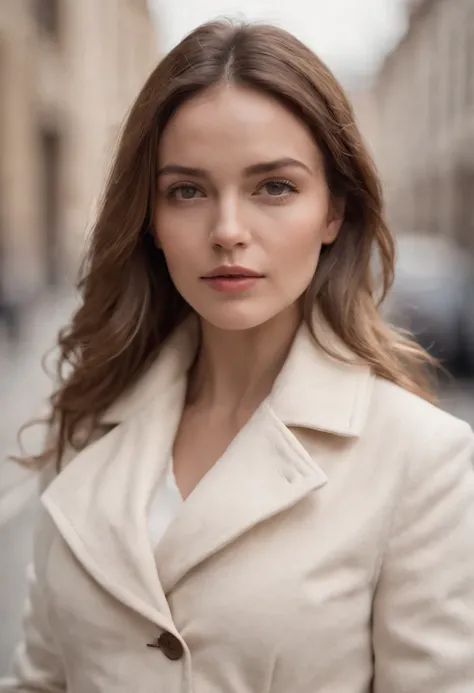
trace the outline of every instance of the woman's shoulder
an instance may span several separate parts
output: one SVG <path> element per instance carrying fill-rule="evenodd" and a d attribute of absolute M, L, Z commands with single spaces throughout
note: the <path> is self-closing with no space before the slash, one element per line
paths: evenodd
<path fill-rule="evenodd" d="M 425 451 L 434 444 L 439 447 L 465 442 L 474 446 L 474 434 L 470 425 L 464 421 L 454 416 L 438 406 L 399 386 L 382 378 L 376 377 L 374 382 L 371 400 L 367 420 L 367 427 L 369 431 L 386 433 L 387 442 L 391 441 L 393 445 L 408 448 L 420 448 Z"/>
<path fill-rule="evenodd" d="M 452 523 L 459 522 L 469 524 L 469 531 L 474 528 L 474 434 L 469 424 L 453 416 L 442 409 L 390 382 L 376 377 L 363 432 L 356 445 L 358 461 L 372 470 L 378 484 L 387 491 L 387 504 L 391 498 L 400 522 L 417 523 L 421 517 L 433 517 L 434 528 L 438 511 L 442 512 L 442 507 L 448 507 L 453 515 Z M 448 521 L 442 520 L 437 533 L 447 531 Z"/>

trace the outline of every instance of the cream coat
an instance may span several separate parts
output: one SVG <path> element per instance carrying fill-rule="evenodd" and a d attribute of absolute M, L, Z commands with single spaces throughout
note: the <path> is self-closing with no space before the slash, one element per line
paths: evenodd
<path fill-rule="evenodd" d="M 471 693 L 474 689 L 474 513 L 473 435 L 469 427 L 390 383 L 374 377 L 367 366 L 337 364 L 316 347 L 303 326 L 271 394 L 222 457 L 186 501 L 154 553 L 147 537 L 146 513 L 157 479 L 168 459 L 181 412 L 186 383 L 185 373 L 194 351 L 188 326 L 177 332 L 143 380 L 108 411 L 103 420 L 114 428 L 79 454 L 49 486 L 43 495 L 44 517 L 39 530 L 24 641 L 15 659 L 15 679 L 0 685 L 1 691 L 92 693 L 436 693 Z M 171 633 L 178 659 L 170 659 L 164 649 L 146 647 L 164 632 Z"/>

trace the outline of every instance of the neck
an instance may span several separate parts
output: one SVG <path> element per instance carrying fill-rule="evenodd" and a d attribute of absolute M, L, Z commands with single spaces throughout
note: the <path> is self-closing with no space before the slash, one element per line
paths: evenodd
<path fill-rule="evenodd" d="M 210 408 L 217 408 L 236 413 L 255 409 L 269 394 L 276 378 L 284 363 L 301 320 L 301 315 L 296 308 L 292 307 L 264 324 L 248 330 L 236 331 L 222 330 L 201 320 L 201 344 L 198 356 L 190 374 L 188 392 L 188 403 L 193 404 L 198 403 Z"/>

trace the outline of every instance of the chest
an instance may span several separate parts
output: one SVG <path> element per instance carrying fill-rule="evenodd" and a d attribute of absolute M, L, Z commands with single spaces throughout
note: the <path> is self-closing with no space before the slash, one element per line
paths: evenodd
<path fill-rule="evenodd" d="M 187 498 L 203 478 L 221 457 L 249 420 L 253 412 L 250 411 L 232 419 L 226 415 L 213 415 L 204 411 L 192 408 L 185 408 L 180 421 L 173 444 L 173 469 L 176 482 L 182 498 Z"/>
<path fill-rule="evenodd" d="M 256 691 L 291 690 L 295 693 L 308 693 L 324 689 L 324 682 L 329 680 L 336 691 L 365 691 L 371 676 L 371 645 L 370 626 L 373 589 L 380 554 L 382 526 L 373 513 L 383 520 L 383 507 L 364 510 L 364 499 L 353 497 L 352 502 L 360 506 L 359 513 L 344 513 L 343 504 L 323 489 L 309 496 L 287 511 L 267 519 L 203 562 L 176 584 L 166 595 L 173 627 L 181 636 L 189 654 L 188 663 L 197 691 Z M 92 660 L 102 679 L 132 658 L 128 671 L 142 679 L 163 675 L 180 678 L 185 676 L 184 662 L 169 662 L 161 653 L 145 646 L 159 633 L 156 625 L 140 617 L 104 591 L 74 558 L 66 544 L 58 538 L 51 551 L 46 591 L 54 629 L 61 639 L 66 658 L 75 670 L 88 669 Z M 352 664 L 358 680 L 348 682 L 344 673 Z"/>

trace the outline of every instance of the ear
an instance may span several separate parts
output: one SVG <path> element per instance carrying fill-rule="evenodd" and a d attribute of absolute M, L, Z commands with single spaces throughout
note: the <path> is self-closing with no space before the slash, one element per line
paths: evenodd
<path fill-rule="evenodd" d="M 322 241 L 322 245 L 328 245 L 334 242 L 338 235 L 344 220 L 346 203 L 344 198 L 339 198 L 331 200 L 328 215 L 327 224 L 323 234 Z"/>

